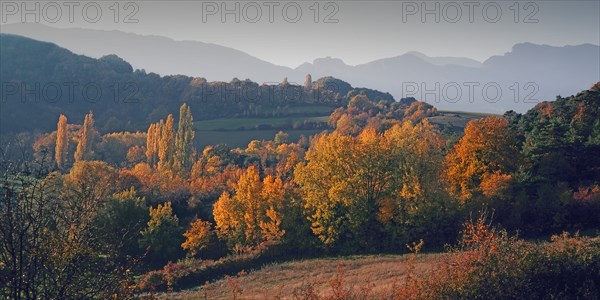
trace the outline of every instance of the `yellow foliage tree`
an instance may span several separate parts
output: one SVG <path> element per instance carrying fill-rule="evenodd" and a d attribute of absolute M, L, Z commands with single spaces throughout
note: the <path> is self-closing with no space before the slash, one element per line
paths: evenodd
<path fill-rule="evenodd" d="M 67 118 L 61 113 L 57 126 L 57 134 L 55 152 L 55 157 L 58 168 L 63 168 L 66 157 L 66 153 L 68 146 L 68 131 Z"/>
<path fill-rule="evenodd" d="M 397 125 L 382 133 L 370 128 L 365 129 L 356 137 L 335 132 L 318 136 L 314 140 L 306 155 L 307 162 L 296 167 L 294 180 L 300 186 L 312 226 L 313 233 L 317 235 L 325 245 L 330 246 L 339 242 L 351 242 L 365 247 L 378 238 L 373 233 L 380 232 L 380 225 L 395 227 L 410 225 L 425 208 L 431 206 L 440 197 L 429 197 L 440 190 L 439 170 L 442 160 L 442 142 L 440 134 L 429 123 L 425 122 L 415 125 L 408 121 Z"/>
<path fill-rule="evenodd" d="M 146 140 L 146 150 L 145 154 L 146 154 L 147 163 L 151 166 L 155 166 L 158 160 L 158 143 L 160 139 L 160 130 L 159 123 L 151 124 L 147 131 Z"/>
<path fill-rule="evenodd" d="M 189 251 L 192 256 L 196 256 L 203 250 L 208 247 L 211 240 L 212 235 L 211 226 L 210 222 L 197 219 L 192 222 L 190 228 L 183 234 L 186 239 L 186 241 L 181 245 L 183 249 Z"/>
<path fill-rule="evenodd" d="M 91 113 L 85 115 L 84 123 L 82 129 L 81 135 L 77 147 L 75 154 L 75 161 L 89 160 L 91 157 L 93 152 L 92 149 L 93 145 L 92 145 L 95 135 L 94 122 L 93 113 L 89 112 Z"/>
<path fill-rule="evenodd" d="M 163 123 L 161 119 L 160 126 L 160 139 L 158 143 L 158 168 L 161 170 L 171 170 L 173 166 L 173 161 L 175 146 L 175 134 L 173 129 L 174 125 L 174 120 L 173 115 L 169 114 L 166 121 Z"/>
<path fill-rule="evenodd" d="M 281 227 L 281 220 L 283 208 L 283 200 L 285 196 L 282 180 L 268 176 L 262 182 L 256 168 L 251 166 L 241 175 L 236 187 L 234 197 L 225 191 L 214 205 L 213 212 L 218 236 L 228 240 L 231 244 L 257 245 L 265 241 L 279 239 L 284 235 L 284 231 Z"/>

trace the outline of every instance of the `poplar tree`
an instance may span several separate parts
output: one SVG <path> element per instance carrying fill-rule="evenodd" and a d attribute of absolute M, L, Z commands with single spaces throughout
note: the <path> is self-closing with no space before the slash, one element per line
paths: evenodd
<path fill-rule="evenodd" d="M 63 169 L 66 156 L 66 152 L 68 147 L 68 135 L 67 120 L 66 116 L 61 114 L 57 126 L 57 136 L 56 141 L 55 156 L 56 162 L 58 167 Z"/>
<path fill-rule="evenodd" d="M 148 164 L 153 167 L 157 165 L 158 159 L 158 151 L 160 139 L 161 128 L 159 122 L 151 124 L 147 132 L 146 141 L 146 156 Z"/>
<path fill-rule="evenodd" d="M 93 113 L 91 112 L 85 116 L 82 132 L 77 148 L 75 155 L 75 161 L 80 161 L 89 159 L 92 145 L 91 145 L 93 137 L 94 124 Z"/>
<path fill-rule="evenodd" d="M 164 123 L 160 122 L 160 134 L 161 138 L 160 139 L 158 153 L 159 157 L 158 168 L 164 170 L 168 170 L 172 169 L 173 164 L 174 148 L 174 131 L 173 133 L 174 120 L 172 114 L 169 115 Z"/>
<path fill-rule="evenodd" d="M 306 77 L 304 85 L 305 90 L 310 90 L 312 87 L 312 78 L 310 74 L 307 74 Z"/>
<path fill-rule="evenodd" d="M 174 166 L 177 171 L 186 171 L 190 169 L 193 161 L 193 141 L 195 134 L 193 128 L 193 119 L 190 108 L 184 103 L 180 108 L 180 115 L 177 134 L 175 140 L 175 153 Z"/>

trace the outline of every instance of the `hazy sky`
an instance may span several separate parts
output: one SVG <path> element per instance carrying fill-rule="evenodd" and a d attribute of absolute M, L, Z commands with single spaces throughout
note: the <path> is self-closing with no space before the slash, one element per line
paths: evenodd
<path fill-rule="evenodd" d="M 348 64 L 354 65 L 411 51 L 419 51 L 431 56 L 465 56 L 482 61 L 493 55 L 507 53 L 515 43 L 526 42 L 555 45 L 572 45 L 585 43 L 600 44 L 600 1 L 426 1 L 257 1 L 231 1 L 146 1 L 120 2 L 118 18 L 113 1 L 80 2 L 73 10 L 73 24 L 69 20 L 69 7 L 58 1 L 59 8 L 37 1 L 27 1 L 28 7 L 33 8 L 36 2 L 40 3 L 41 23 L 56 27 L 77 27 L 121 31 L 169 37 L 178 40 L 194 40 L 218 44 L 241 50 L 264 60 L 294 68 L 304 62 L 312 62 L 315 58 L 329 56 L 341 58 Z M 6 1 L 2 0 L 2 23 L 18 22 L 24 17 L 9 3 L 16 3 L 21 10 L 23 1 Z M 83 8 L 87 3 L 87 22 L 83 17 Z M 138 23 L 125 23 L 128 13 L 131 21 L 137 19 Z M 101 17 L 96 17 L 96 3 L 101 10 Z M 223 8 L 235 11 L 222 16 Z M 62 11 L 60 17 L 55 13 L 58 8 Z M 36 16 L 27 15 L 29 22 Z M 425 9 L 431 13 L 423 15 Z"/>

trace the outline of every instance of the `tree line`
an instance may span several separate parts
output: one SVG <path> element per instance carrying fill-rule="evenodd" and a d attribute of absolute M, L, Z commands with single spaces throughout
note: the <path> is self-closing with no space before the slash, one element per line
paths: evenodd
<path fill-rule="evenodd" d="M 185 104 L 181 106 L 177 125 L 172 115 L 149 126 L 147 132 L 100 135 L 95 129 L 93 114 L 87 114 L 82 126 L 68 125 L 66 116 L 60 116 L 56 132 L 33 143 L 38 150 L 35 160 L 19 164 L 5 163 L 2 174 L 0 275 L 3 279 L 2 292 L 15 298 L 112 296 L 129 294 L 137 287 L 132 277 L 162 267 L 183 271 L 190 261 L 202 262 L 267 248 L 278 249 L 283 253 L 312 254 L 365 253 L 402 251 L 404 246 L 422 239 L 427 247 L 433 248 L 456 242 L 462 222 L 470 215 L 482 210 L 493 211 L 495 224 L 531 236 L 566 230 L 597 228 L 600 224 L 599 154 L 600 138 L 600 84 L 574 96 L 539 105 L 525 114 L 511 112 L 468 122 L 462 137 L 455 142 L 447 139 L 438 127 L 428 122 L 426 116 L 435 114 L 435 110 L 424 104 L 411 104 L 411 110 L 371 102 L 365 94 L 355 95 L 346 107 L 331 114 L 339 128 L 293 142 L 282 131 L 272 140 L 250 142 L 245 149 L 233 149 L 225 145 L 208 146 L 201 151 L 192 145 L 195 136 L 192 110 Z M 111 148 L 121 148 L 119 159 L 108 162 L 101 159 L 110 156 Z"/>

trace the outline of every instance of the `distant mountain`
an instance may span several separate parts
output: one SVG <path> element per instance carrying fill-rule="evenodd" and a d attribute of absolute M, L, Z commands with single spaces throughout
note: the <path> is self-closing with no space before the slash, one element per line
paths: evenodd
<path fill-rule="evenodd" d="M 394 57 L 381 59 L 354 66 L 345 64 L 341 59 L 328 57 L 315 59 L 312 63 L 305 63 L 294 69 L 269 63 L 237 50 L 217 45 L 191 41 L 176 41 L 163 37 L 138 35 L 116 31 L 106 31 L 83 29 L 58 29 L 36 24 L 4 24 L 1 32 L 17 34 L 55 43 L 74 52 L 98 58 L 108 54 L 116 54 L 132 64 L 134 68 L 141 68 L 164 75 L 179 74 L 196 77 L 203 77 L 213 80 L 229 81 L 233 78 L 250 78 L 257 82 L 279 82 L 286 76 L 291 83 L 303 84 L 307 72 L 315 78 L 331 76 L 345 80 L 354 86 L 364 86 L 389 92 L 397 99 L 411 97 L 426 101 L 443 110 L 452 110 L 499 113 L 509 110 L 524 112 L 543 100 L 554 100 L 557 95 L 570 95 L 585 89 L 595 82 L 600 81 L 600 46 L 589 44 L 559 47 L 526 43 L 518 44 L 508 53 L 491 57 L 482 63 L 468 58 L 446 57 L 430 57 L 418 52 L 410 52 Z"/>
<path fill-rule="evenodd" d="M 323 76 L 322 69 L 329 75 L 341 78 L 351 83 L 387 91 L 398 98 L 411 96 L 430 103 L 442 110 L 452 110 L 501 113 L 508 110 L 523 112 L 533 107 L 538 103 L 545 100 L 554 100 L 557 95 L 570 95 L 585 89 L 595 82 L 600 81 L 600 46 L 587 44 L 575 46 L 558 47 L 526 43 L 514 45 L 512 51 L 503 55 L 491 57 L 478 67 L 472 67 L 465 64 L 438 64 L 452 61 L 443 59 L 433 60 L 419 55 L 409 54 L 374 61 L 352 67 L 335 68 L 313 64 L 310 69 L 314 76 Z"/>
<path fill-rule="evenodd" d="M 259 59 L 241 51 L 219 45 L 194 41 L 178 41 L 159 36 L 145 36 L 117 31 L 92 30 L 75 28 L 61 29 L 46 26 L 34 23 L 3 24 L 2 32 L 29 37 L 37 40 L 51 42 L 77 53 L 96 58 L 109 54 L 115 54 L 132 64 L 134 68 L 143 69 L 163 75 L 172 75 L 179 74 L 191 76 L 201 76 L 211 80 L 217 80 L 228 81 L 235 77 L 240 78 L 251 78 L 256 81 L 267 82 L 279 81 L 287 74 L 290 69 L 286 67 L 281 67 Z"/>
<path fill-rule="evenodd" d="M 407 54 L 415 56 L 431 64 L 440 66 L 453 65 L 469 67 L 475 68 L 482 67 L 482 63 L 476 60 L 468 58 L 456 57 L 430 57 L 422 53 L 415 51 L 411 51 L 406 53 Z"/>
<path fill-rule="evenodd" d="M 48 130 L 55 127 L 59 114 L 64 114 L 74 123 L 80 123 L 87 112 L 93 111 L 98 124 L 105 124 L 101 131 L 141 130 L 146 129 L 149 123 L 155 122 L 170 113 L 177 115 L 181 103 L 188 103 L 196 120 L 219 118 L 254 117 L 279 117 L 302 116 L 308 106 L 333 108 L 345 105 L 353 95 L 362 93 L 375 101 L 393 102 L 394 98 L 390 94 L 363 88 L 355 88 L 346 82 L 332 77 L 325 77 L 314 81 L 312 86 L 306 87 L 284 82 L 270 85 L 235 78 L 229 82 L 209 82 L 204 78 L 179 75 L 162 77 L 157 74 L 133 69 L 129 63 L 115 55 L 108 55 L 97 59 L 75 54 L 54 44 L 14 35 L 0 34 L 0 75 L 3 92 L 0 101 L 0 125 L 3 133 L 37 129 Z"/>

